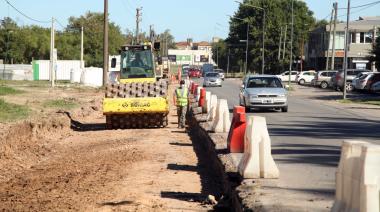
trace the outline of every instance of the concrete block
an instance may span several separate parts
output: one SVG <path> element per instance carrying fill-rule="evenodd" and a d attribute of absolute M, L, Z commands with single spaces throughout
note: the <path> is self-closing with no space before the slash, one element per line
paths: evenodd
<path fill-rule="evenodd" d="M 193 106 L 192 111 L 194 115 L 201 114 L 202 114 L 202 107 L 194 107 Z"/>
<path fill-rule="evenodd" d="M 228 107 L 227 100 L 223 99 L 219 99 L 217 105 L 216 110 L 216 114 L 213 125 L 213 132 L 220 133 L 228 132 L 231 124 L 230 122 L 229 115 L 229 111 Z"/>
<path fill-rule="evenodd" d="M 336 195 L 334 204 L 331 211 L 336 212 L 345 211 L 376 212 L 380 212 L 380 195 L 379 197 L 380 189 L 380 145 L 373 145 L 367 142 L 361 141 L 354 141 L 344 141 L 342 145 L 341 157 L 340 160 L 336 175 Z"/>
<path fill-rule="evenodd" d="M 380 145 L 367 144 L 363 147 L 360 161 L 362 165 L 362 175 L 360 183 L 360 211 L 364 211 L 379 212 L 380 210 Z"/>
<path fill-rule="evenodd" d="M 255 116 L 248 117 L 244 141 L 244 154 L 242 159 L 239 164 L 238 168 L 239 172 L 243 178 L 247 179 L 264 178 L 279 178 L 279 171 L 277 167 L 271 154 L 271 142 L 267 128 L 266 119 L 263 117 Z"/>
<path fill-rule="evenodd" d="M 211 108 L 210 109 L 211 105 L 211 93 L 210 91 L 206 91 L 206 104 L 204 106 L 204 113 L 208 113 L 207 114 L 210 112 Z"/>
<path fill-rule="evenodd" d="M 213 121 L 215 120 L 217 106 L 217 102 L 218 100 L 216 95 L 211 95 L 210 106 L 210 112 L 208 113 L 209 117 L 208 115 L 208 120 Z"/>

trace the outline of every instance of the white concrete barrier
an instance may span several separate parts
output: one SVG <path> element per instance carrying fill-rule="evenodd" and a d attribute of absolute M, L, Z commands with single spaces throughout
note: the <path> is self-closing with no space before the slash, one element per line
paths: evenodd
<path fill-rule="evenodd" d="M 342 147 L 341 156 L 336 175 L 336 195 L 334 204 L 331 211 L 336 212 L 346 211 L 375 212 L 380 212 L 380 145 L 373 145 L 367 142 L 361 141 L 344 141 Z"/>
<path fill-rule="evenodd" d="M 217 104 L 216 111 L 216 115 L 213 123 L 212 130 L 214 132 L 219 133 L 223 133 L 228 132 L 231 124 L 229 117 L 229 111 L 227 101 L 226 99 L 220 99 Z"/>
<path fill-rule="evenodd" d="M 211 93 L 210 91 L 206 91 L 206 101 L 203 108 L 203 112 L 207 114 L 210 112 L 211 102 Z"/>
<path fill-rule="evenodd" d="M 198 86 L 196 94 L 197 94 L 196 97 L 197 102 L 199 102 L 200 96 L 200 92 L 203 87 L 199 86 Z"/>
<path fill-rule="evenodd" d="M 244 142 L 244 153 L 243 157 L 238 166 L 238 170 L 242 177 L 246 179 L 265 178 L 279 178 L 279 171 L 277 167 L 271 154 L 271 142 L 267 128 L 266 120 L 264 117 L 254 116 L 248 117 L 245 135 Z"/>
<path fill-rule="evenodd" d="M 210 106 L 210 112 L 208 114 L 207 120 L 212 121 L 216 120 L 215 119 L 217 106 L 217 100 L 218 100 L 216 95 L 211 95 Z"/>

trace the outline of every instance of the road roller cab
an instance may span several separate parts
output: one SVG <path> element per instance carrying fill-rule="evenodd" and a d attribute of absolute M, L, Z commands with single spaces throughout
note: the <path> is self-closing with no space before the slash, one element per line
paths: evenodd
<path fill-rule="evenodd" d="M 151 43 L 142 45 L 133 45 L 123 46 L 121 50 L 121 62 L 120 67 L 119 82 L 107 84 L 105 97 L 103 101 L 103 112 L 106 116 L 107 128 L 111 129 L 128 128 L 140 128 L 163 127 L 168 126 L 167 115 L 169 113 L 168 94 L 168 80 L 156 80 L 155 69 L 155 64 L 153 51 Z"/>

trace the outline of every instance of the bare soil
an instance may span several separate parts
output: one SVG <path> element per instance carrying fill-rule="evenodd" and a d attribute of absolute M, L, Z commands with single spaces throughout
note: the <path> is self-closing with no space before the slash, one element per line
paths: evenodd
<path fill-rule="evenodd" d="M 51 89 L 32 88 L 35 95 L 24 93 L 17 97 L 6 97 L 7 101 L 30 105 L 34 111 L 34 115 L 30 120 L 0 125 L 0 210 L 5 211 L 200 211 L 209 210 L 213 207 L 205 201 L 208 194 L 220 197 L 220 187 L 217 180 L 212 177 L 212 173 L 208 173 L 209 168 L 195 143 L 184 130 L 177 128 L 177 117 L 172 106 L 169 118 L 169 127 L 160 129 L 105 130 L 105 119 L 102 114 L 101 107 L 102 92 L 94 90 L 58 89 Z M 42 103 L 48 99 L 54 99 L 58 97 L 76 99 L 80 103 L 80 107 L 71 111 L 49 108 L 43 108 Z"/>

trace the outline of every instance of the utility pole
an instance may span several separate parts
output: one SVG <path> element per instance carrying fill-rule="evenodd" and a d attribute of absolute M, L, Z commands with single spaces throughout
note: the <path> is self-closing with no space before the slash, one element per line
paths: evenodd
<path fill-rule="evenodd" d="M 216 54 L 217 52 L 216 61 L 218 69 L 219 67 L 218 58 L 219 60 L 218 49 L 219 49 L 217 45 L 216 46 Z"/>
<path fill-rule="evenodd" d="M 108 62 L 109 58 L 108 47 L 108 0 L 104 0 L 104 27 L 103 52 L 103 85 L 104 87 L 107 83 L 108 79 L 108 68 L 109 64 Z"/>
<path fill-rule="evenodd" d="M 291 11 L 291 33 L 290 50 L 290 55 L 289 72 L 289 79 L 288 77 L 289 82 L 288 83 L 290 89 L 291 81 L 291 77 L 293 61 L 293 44 L 294 28 L 294 0 L 292 0 Z"/>
<path fill-rule="evenodd" d="M 51 87 L 53 87 L 55 86 L 54 77 L 55 79 L 54 64 L 54 54 L 55 42 L 54 44 L 55 38 L 54 20 L 54 19 L 52 16 L 51 23 L 51 33 L 50 54 L 50 65 L 49 70 L 50 68 L 50 75 Z"/>
<path fill-rule="evenodd" d="M 329 70 L 329 66 L 330 50 L 330 43 L 332 35 L 332 23 L 334 15 L 334 8 L 331 13 L 331 15 L 329 27 L 329 33 L 328 42 L 327 49 L 326 64 L 326 68 L 324 69 Z"/>
<path fill-rule="evenodd" d="M 281 29 L 280 36 L 279 48 L 278 55 L 278 61 L 280 61 L 281 57 L 281 48 L 282 40 L 283 32 L 283 28 L 281 25 L 280 31 Z"/>
<path fill-rule="evenodd" d="M 377 28 L 378 27 L 374 26 L 373 31 L 373 42 L 372 40 L 373 49 L 375 48 L 376 44 Z M 376 70 L 376 63 L 374 60 L 371 65 L 371 69 L 374 73 Z"/>
<path fill-rule="evenodd" d="M 304 43 L 305 37 L 304 33 L 302 33 L 301 50 L 300 65 L 300 72 L 303 72 L 304 66 L 303 61 L 304 63 Z"/>
<path fill-rule="evenodd" d="M 228 76 L 230 64 L 230 48 L 228 48 L 228 52 L 227 65 L 227 76 Z"/>
<path fill-rule="evenodd" d="M 136 8 L 136 44 L 140 43 L 139 42 L 139 25 L 141 20 L 140 15 L 141 17 L 141 13 L 140 13 L 142 9 L 143 8 Z"/>
<path fill-rule="evenodd" d="M 263 21 L 262 25 L 263 23 L 262 30 L 262 74 L 264 74 L 265 68 L 265 30 L 266 18 L 266 14 L 265 9 L 261 9 L 263 10 Z"/>
<path fill-rule="evenodd" d="M 285 59 L 286 51 L 287 36 L 287 29 L 288 25 L 286 23 L 285 28 L 284 35 L 283 50 L 283 59 L 282 57 L 283 61 Z"/>
<path fill-rule="evenodd" d="M 150 30 L 149 31 L 150 41 L 153 45 L 154 42 L 154 38 L 153 31 L 153 25 L 151 25 L 149 26 Z"/>
<path fill-rule="evenodd" d="M 84 42 L 84 36 L 83 25 L 81 28 L 81 50 L 80 55 L 81 53 L 80 58 L 80 66 L 82 70 L 84 67 L 84 57 L 83 59 L 84 55 L 84 44 L 83 46 Z"/>
<path fill-rule="evenodd" d="M 168 35 L 169 34 L 165 33 L 165 56 L 168 56 Z"/>
<path fill-rule="evenodd" d="M 248 55 L 249 39 L 249 22 L 247 22 L 247 31 L 246 46 L 246 51 L 245 66 L 245 74 L 247 74 L 248 66 Z"/>
<path fill-rule="evenodd" d="M 338 8 L 338 4 L 336 1 L 334 4 L 334 24 L 333 33 L 332 50 L 332 55 L 331 66 L 331 70 L 335 70 L 335 48 L 336 32 L 337 18 Z"/>
<path fill-rule="evenodd" d="M 3 78 L 1 79 L 5 80 L 5 76 L 6 62 L 8 52 L 8 48 L 9 36 L 6 37 L 8 37 L 6 45 L 5 54 L 3 61 Z M 7 23 L 6 25 L 5 17 L 3 21 L 5 30 L 7 33 L 8 35 Z"/>
<path fill-rule="evenodd" d="M 348 0 L 347 13 L 346 33 L 345 46 L 345 53 L 344 58 L 345 56 L 344 71 L 344 78 L 343 95 L 343 99 L 347 99 L 346 98 L 347 91 L 346 93 L 347 78 L 348 60 L 348 55 L 349 37 L 350 37 L 349 30 L 350 12 L 350 0 Z"/>

